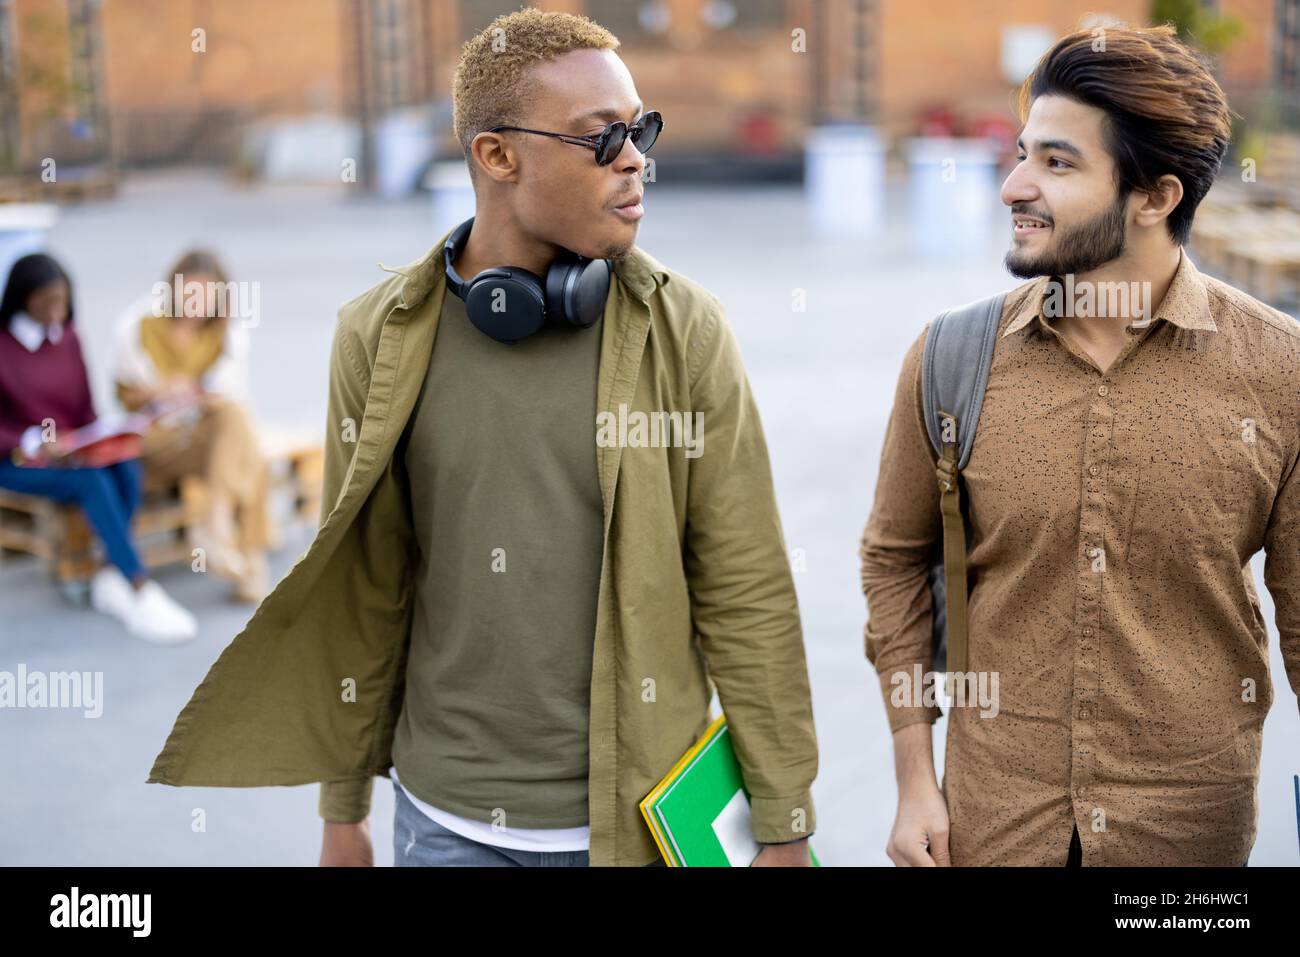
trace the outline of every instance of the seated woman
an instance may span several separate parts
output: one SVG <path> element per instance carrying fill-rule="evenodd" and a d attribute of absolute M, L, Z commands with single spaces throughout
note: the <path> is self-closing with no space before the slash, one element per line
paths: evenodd
<path fill-rule="evenodd" d="M 205 521 L 193 532 L 193 542 L 205 551 L 207 567 L 233 584 L 236 599 L 259 603 L 269 589 L 267 492 L 270 471 L 260 449 L 253 420 L 247 408 L 246 335 L 240 318 L 227 315 L 227 273 L 214 255 L 200 250 L 184 254 L 165 279 L 170 294 L 157 297 L 148 309 L 135 309 L 121 328 L 114 375 L 118 399 L 132 412 L 148 404 L 177 409 L 156 419 L 144 436 L 142 458 L 149 481 L 170 482 L 187 475 L 200 475 L 207 487 Z M 181 294 L 173 303 L 172 289 Z"/>
<path fill-rule="evenodd" d="M 131 521 L 139 500 L 140 466 L 135 459 L 100 468 L 74 467 L 67 454 L 66 434 L 96 420 L 87 371 L 73 320 L 71 284 L 63 268 L 49 256 L 38 254 L 23 257 L 13 265 L 0 304 L 0 454 L 0 487 L 80 506 L 105 548 L 109 564 L 97 572 L 91 583 L 92 606 L 123 621 L 135 636 L 162 644 L 192 639 L 197 633 L 197 620 L 149 577 L 132 542 Z"/>

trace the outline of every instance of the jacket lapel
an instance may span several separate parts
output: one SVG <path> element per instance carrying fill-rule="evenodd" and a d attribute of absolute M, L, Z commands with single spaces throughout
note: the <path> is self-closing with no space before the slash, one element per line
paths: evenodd
<path fill-rule="evenodd" d="M 407 277 L 402 297 L 386 319 L 379 338 L 366 405 L 358 437 L 358 450 L 344 484 L 345 491 L 336 510 L 349 517 L 369 494 L 383 468 L 388 462 L 412 412 L 424 379 L 431 355 L 446 287 L 445 277 L 439 255 L 434 275 L 420 273 L 430 260 L 423 261 L 412 270 L 381 268 Z"/>
<path fill-rule="evenodd" d="M 622 447 L 617 443 L 597 447 L 597 464 L 604 516 L 603 552 L 590 692 L 588 809 L 591 835 L 590 858 L 594 866 L 613 864 L 618 857 L 618 770 L 616 661 L 617 657 L 617 590 L 611 577 L 609 540 Z M 623 283 L 612 282 L 603 322 L 598 379 L 598 410 L 616 416 L 619 404 L 630 404 L 635 392 L 652 318 L 646 299 L 656 284 L 638 249 L 628 261 L 617 265 Z"/>
<path fill-rule="evenodd" d="M 606 310 L 606 319 L 602 324 L 602 337 L 598 378 L 598 408 L 617 419 L 620 404 L 630 405 L 636 386 L 650 326 L 649 306 L 614 283 L 611 288 Z M 604 531 L 607 536 L 612 518 L 614 493 L 623 450 L 619 443 L 599 445 L 597 452 L 598 470 L 604 513 Z M 591 424 L 594 433 L 596 423 Z"/>

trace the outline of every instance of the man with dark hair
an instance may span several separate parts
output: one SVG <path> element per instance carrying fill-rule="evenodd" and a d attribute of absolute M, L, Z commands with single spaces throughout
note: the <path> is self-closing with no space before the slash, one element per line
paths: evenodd
<path fill-rule="evenodd" d="M 796 594 L 781 530 L 763 431 L 734 336 L 714 295 L 636 248 L 647 152 L 662 123 L 645 110 L 612 35 L 586 18 L 527 9 L 499 18 L 465 45 L 455 84 L 455 124 L 475 176 L 476 216 L 441 238 L 426 255 L 342 306 L 333 338 L 321 528 L 311 548 L 220 658 L 179 718 L 149 780 L 196 785 L 321 784 L 322 864 L 367 864 L 373 860 L 367 820 L 374 777 L 390 776 L 396 793 L 394 853 L 398 865 L 643 865 L 663 862 L 638 805 L 712 723 L 709 704 L 716 685 L 745 783 L 753 864 L 809 866 L 817 751 Z"/>
<path fill-rule="evenodd" d="M 960 477 L 969 526 L 966 675 L 997 676 L 995 707 L 976 711 L 952 697 L 942 789 L 935 780 L 930 727 L 940 713 L 936 702 L 895 694 L 900 675 L 931 669 L 932 611 L 927 564 L 942 527 L 935 455 L 927 433 L 921 376 L 928 323 L 905 357 L 886 434 L 874 506 L 861 543 L 862 581 L 870 610 L 865 650 L 880 676 L 894 746 L 900 803 L 886 853 L 898 865 L 1243 865 L 1255 840 L 1261 730 L 1271 699 L 1266 630 L 1247 562 L 1263 547 L 1290 686 L 1300 686 L 1300 322 L 1197 270 L 1183 248 L 1195 210 L 1218 170 L 1229 140 L 1229 108 L 1212 75 L 1169 27 L 1080 32 L 1063 38 L 1043 57 L 1022 88 L 1020 158 L 1001 188 L 1014 225 L 1007 269 L 1028 282 L 1006 293 L 972 451 Z"/>

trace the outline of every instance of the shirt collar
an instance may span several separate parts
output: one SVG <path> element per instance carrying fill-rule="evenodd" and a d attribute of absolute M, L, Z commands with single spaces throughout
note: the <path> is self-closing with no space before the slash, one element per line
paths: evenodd
<path fill-rule="evenodd" d="M 1210 311 L 1208 293 L 1204 278 L 1184 249 L 1180 247 L 1180 260 L 1172 281 L 1161 303 L 1152 316 L 1153 320 L 1163 319 L 1180 328 L 1217 331 L 1217 326 Z M 1043 306 L 1051 277 L 1040 277 L 1031 284 L 1016 313 L 1000 337 L 1005 337 L 1024 328 L 1035 319 L 1045 326 L 1048 321 L 1043 315 Z"/>
<path fill-rule="evenodd" d="M 61 341 L 63 334 L 62 324 L 44 325 L 24 311 L 18 311 L 10 318 L 9 329 L 12 335 L 30 352 L 36 352 L 47 339 L 53 344 L 57 344 Z"/>

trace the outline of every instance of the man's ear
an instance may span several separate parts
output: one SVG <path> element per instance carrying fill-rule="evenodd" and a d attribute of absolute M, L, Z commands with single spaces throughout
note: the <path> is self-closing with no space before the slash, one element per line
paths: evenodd
<path fill-rule="evenodd" d="M 1150 192 L 1137 195 L 1140 201 L 1136 213 L 1136 223 L 1140 226 L 1155 226 L 1168 218 L 1178 206 L 1184 195 L 1183 185 L 1177 176 L 1166 173 L 1157 180 L 1155 189 Z"/>
<path fill-rule="evenodd" d="M 517 151 L 500 133 L 481 132 L 475 136 L 470 146 L 471 164 L 477 166 L 478 173 L 496 182 L 504 182 L 513 181 L 518 175 L 519 157 Z"/>

